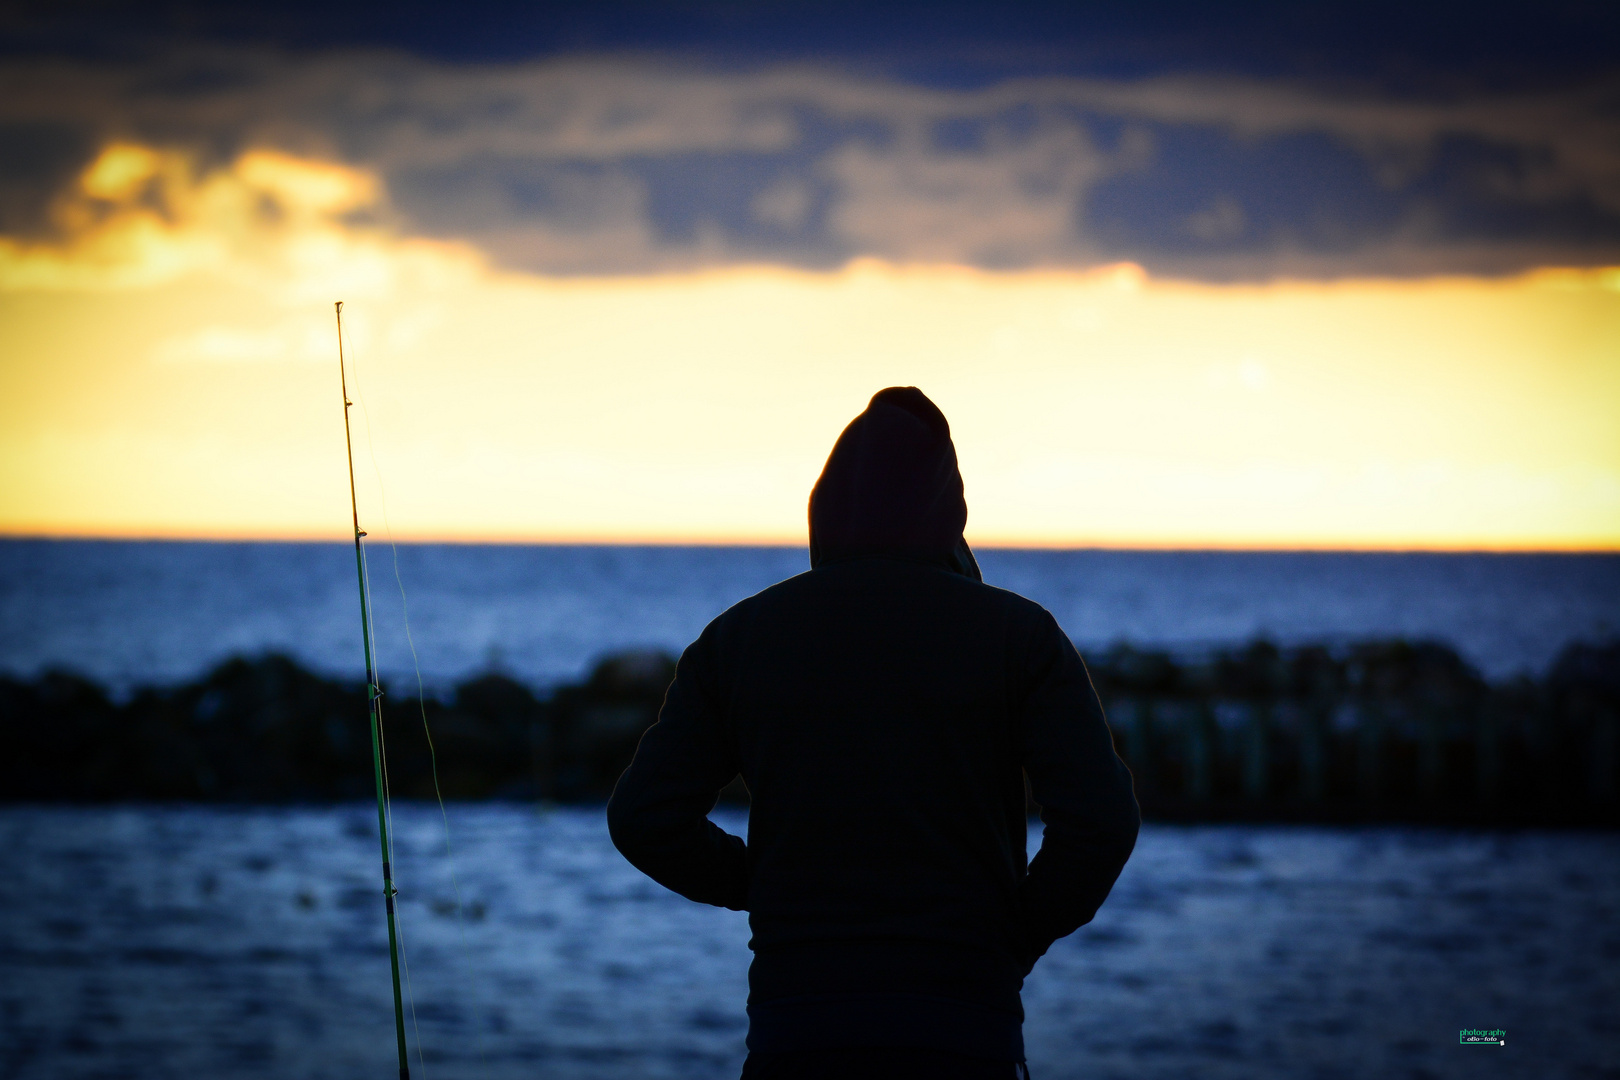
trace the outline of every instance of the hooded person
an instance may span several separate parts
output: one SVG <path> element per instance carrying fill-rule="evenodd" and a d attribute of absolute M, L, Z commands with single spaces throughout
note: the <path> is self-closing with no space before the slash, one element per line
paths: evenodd
<path fill-rule="evenodd" d="M 948 422 L 936 406 L 914 386 L 881 390 L 838 438 L 809 500 L 810 570 L 745 599 L 718 616 L 684 652 L 656 723 L 644 735 L 607 808 L 610 833 L 619 851 L 650 878 L 692 900 L 748 912 L 752 934 L 745 1080 L 796 1077 L 1010 1078 L 1023 1073 L 1021 982 L 1048 947 L 1094 917 L 1133 849 L 1140 819 L 1129 773 L 1117 755 L 1083 661 L 1048 611 L 1016 594 L 986 585 L 962 533 L 968 514 Z M 707 820 L 719 792 L 740 774 L 751 796 L 747 842 Z M 1027 861 L 1026 778 L 1045 826 L 1038 855 Z"/>

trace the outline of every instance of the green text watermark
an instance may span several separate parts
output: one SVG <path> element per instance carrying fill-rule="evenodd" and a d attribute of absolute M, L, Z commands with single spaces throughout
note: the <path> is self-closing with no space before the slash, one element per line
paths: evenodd
<path fill-rule="evenodd" d="M 1459 1034 L 1459 1043 L 1463 1045 L 1505 1045 L 1505 1029 L 1460 1029 Z"/>

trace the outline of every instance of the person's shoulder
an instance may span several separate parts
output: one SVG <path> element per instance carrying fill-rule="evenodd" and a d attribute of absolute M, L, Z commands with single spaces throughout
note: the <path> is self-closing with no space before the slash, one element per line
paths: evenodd
<path fill-rule="evenodd" d="M 961 593 L 968 602 L 985 616 L 996 620 L 1005 628 L 1009 645 L 1020 648 L 1036 647 L 1039 642 L 1051 643 L 1067 637 L 1055 616 L 1041 604 L 1014 591 L 942 570 L 944 578 L 954 579 L 948 587 Z"/>
<path fill-rule="evenodd" d="M 1003 609 L 1022 621 L 1039 622 L 1053 621 L 1053 617 L 1043 606 L 1018 593 L 971 578 L 943 567 L 902 559 L 871 558 L 844 560 L 806 571 L 778 582 L 733 604 L 716 618 L 715 622 L 738 622 L 782 606 L 790 606 L 827 589 L 864 588 L 876 582 L 908 578 L 912 581 L 926 580 L 928 588 L 957 594 L 967 601 L 983 607 Z M 853 584 L 845 578 L 858 579 Z"/>
<path fill-rule="evenodd" d="M 925 567 L 920 570 L 929 576 L 935 588 L 957 594 L 964 603 L 987 615 L 993 614 L 1022 629 L 1025 634 L 1037 634 L 1049 630 L 1059 630 L 1055 617 L 1042 605 L 1016 592 L 972 578 L 942 567 Z"/>
<path fill-rule="evenodd" d="M 780 581 L 734 603 L 712 621 L 711 627 L 736 624 L 747 620 L 761 612 L 787 602 L 813 587 L 812 571 L 806 571 Z"/>
<path fill-rule="evenodd" d="M 973 596 L 983 603 L 997 606 L 1022 617 L 1034 619 L 1051 618 L 1050 614 L 1042 605 L 1016 592 L 959 574 L 943 568 L 939 573 L 944 581 L 951 587 Z"/>

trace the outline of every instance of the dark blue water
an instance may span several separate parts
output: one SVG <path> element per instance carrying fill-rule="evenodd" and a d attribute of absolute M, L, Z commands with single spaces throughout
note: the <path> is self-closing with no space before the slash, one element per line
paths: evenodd
<path fill-rule="evenodd" d="M 1345 1077 L 1608 1077 L 1620 1066 L 1620 836 L 1544 833 L 1487 835 L 1428 829 L 1151 826 L 1096 922 L 1054 946 L 1025 985 L 1027 1051 L 1037 1080 Z M 326 809 L 0 809 L 0 1075 L 12 1078 L 359 1078 L 395 1076 L 388 964 L 370 807 Z M 613 1080 L 736 1077 L 744 1054 L 747 932 L 744 915 L 690 903 L 644 879 L 612 851 L 600 810 L 467 805 L 450 807 L 462 922 L 436 807 L 397 809 L 401 917 L 409 964 L 415 1077 Z M 1506 1029 L 1506 1047 L 1458 1046 L 1461 1028 Z M 742 833 L 745 818 L 721 814 L 723 826 Z"/>
<path fill-rule="evenodd" d="M 1620 1077 L 1620 839 L 1611 834 L 1479 833 L 1427 829 L 1151 826 L 1097 922 L 1054 947 L 1026 984 L 1026 1037 L 1036 1078 Z M 0 1078 L 365 1077 L 393 1075 L 392 1028 L 373 812 L 369 808 L 277 809 L 0 807 Z M 399 806 L 397 855 L 419 1077 L 693 1078 L 735 1076 L 743 1054 L 747 925 L 740 915 L 688 903 L 641 877 L 612 850 L 599 809 L 451 806 L 452 860 L 436 807 Z M 1541 670 L 1567 641 L 1613 636 L 1620 627 L 1620 557 L 984 551 L 986 579 L 1040 600 L 1084 647 L 1124 639 L 1188 649 L 1268 635 L 1283 643 L 1401 635 L 1447 639 L 1490 675 Z M 23 674 L 65 663 L 116 685 L 187 678 L 230 653 L 283 649 L 319 670 L 355 675 L 361 666 L 351 550 L 341 545 L 53 542 L 0 540 L 0 669 Z M 493 666 L 539 683 L 575 676 L 601 653 L 638 645 L 678 650 L 727 604 L 805 567 L 800 549 L 412 546 L 398 550 L 417 656 L 430 683 Z M 371 554 L 385 677 L 407 678 L 412 660 L 389 548 Z M 1458 1029 L 1502 1027 L 1510 1037 L 1502 1048 L 1458 1046 Z"/>
<path fill-rule="evenodd" d="M 1400 635 L 1448 640 L 1489 676 L 1541 671 L 1567 642 L 1620 634 L 1620 555 L 1532 555 L 988 550 L 980 555 L 987 582 L 1020 591 L 1048 607 L 1083 649 L 1122 640 L 1191 649 L 1267 635 L 1284 644 Z M 4 541 L 0 541 L 0 670 L 27 675 L 54 664 L 73 667 L 116 686 L 185 679 L 232 653 L 284 650 L 319 671 L 354 674 L 361 666 L 353 549 L 341 544 Z M 402 545 L 395 554 L 385 543 L 369 549 L 381 663 L 386 678 L 407 679 L 413 667 L 399 585 L 403 583 L 416 655 L 428 683 L 441 685 L 487 667 L 542 684 L 575 677 L 604 652 L 643 645 L 678 651 L 730 603 L 808 567 L 800 548 Z"/>

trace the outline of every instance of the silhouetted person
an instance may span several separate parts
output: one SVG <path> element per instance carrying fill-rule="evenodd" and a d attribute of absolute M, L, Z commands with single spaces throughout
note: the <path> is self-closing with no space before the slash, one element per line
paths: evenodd
<path fill-rule="evenodd" d="M 746 1078 L 1013 1077 L 1023 1071 L 1021 982 L 1050 944 L 1093 918 L 1133 849 L 1140 819 L 1129 774 L 1116 754 L 1083 661 L 1048 611 L 1020 596 L 985 585 L 962 535 L 967 513 L 948 422 L 925 394 L 908 386 L 882 390 L 840 436 L 810 497 L 810 570 L 738 603 L 715 619 L 683 654 L 656 724 L 646 732 L 607 809 L 612 838 L 627 859 L 659 883 L 695 901 L 749 911 L 752 938 Z M 747 843 L 706 820 L 720 790 L 740 773 L 752 797 Z M 1026 864 L 1026 773 L 1046 827 L 1039 854 Z"/>

